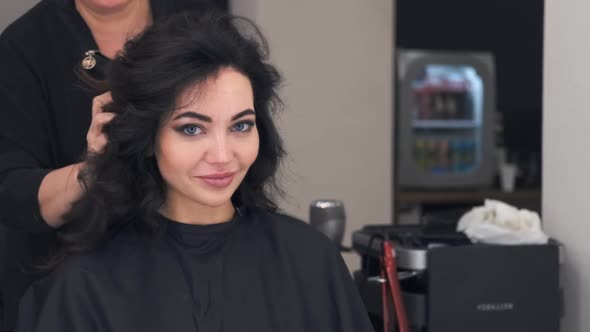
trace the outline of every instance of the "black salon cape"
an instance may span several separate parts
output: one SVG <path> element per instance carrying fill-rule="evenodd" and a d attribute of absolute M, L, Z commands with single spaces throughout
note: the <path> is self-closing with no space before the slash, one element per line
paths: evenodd
<path fill-rule="evenodd" d="M 151 240 L 129 229 L 122 231 L 103 248 L 92 253 L 70 257 L 48 277 L 33 284 L 21 301 L 17 332 L 42 331 L 100 331 L 249 332 L 368 332 L 373 330 L 357 290 L 337 249 L 326 237 L 302 222 L 281 214 L 253 211 L 226 223 L 204 226 L 182 224 L 171 221 L 165 236 Z"/>

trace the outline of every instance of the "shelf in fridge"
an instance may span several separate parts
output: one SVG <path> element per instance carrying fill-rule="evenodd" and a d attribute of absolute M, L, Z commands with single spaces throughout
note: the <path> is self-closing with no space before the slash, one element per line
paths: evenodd
<path fill-rule="evenodd" d="M 482 125 L 472 119 L 464 120 L 412 120 L 412 127 L 416 129 L 474 129 L 478 128 Z"/>

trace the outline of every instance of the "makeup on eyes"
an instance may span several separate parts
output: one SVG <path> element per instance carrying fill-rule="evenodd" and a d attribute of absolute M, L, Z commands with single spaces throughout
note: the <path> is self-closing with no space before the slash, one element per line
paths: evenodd
<path fill-rule="evenodd" d="M 173 129 L 181 134 L 188 136 L 196 136 L 202 133 L 200 132 L 205 132 L 205 128 L 201 124 L 195 123 L 185 123 L 185 124 L 174 126 Z M 250 133 L 255 126 L 255 121 L 251 120 L 243 120 L 232 124 L 229 128 L 229 132 L 244 133 Z M 240 130 L 235 128 L 240 125 L 245 125 L 247 129 Z"/>
<path fill-rule="evenodd" d="M 238 122 L 234 124 L 233 124 L 231 128 L 234 128 L 239 125 L 246 125 L 247 127 L 247 129 L 243 130 L 236 130 L 236 132 L 245 133 L 249 132 L 254 128 L 255 124 L 255 122 L 251 120 L 245 120 L 243 121 Z"/>

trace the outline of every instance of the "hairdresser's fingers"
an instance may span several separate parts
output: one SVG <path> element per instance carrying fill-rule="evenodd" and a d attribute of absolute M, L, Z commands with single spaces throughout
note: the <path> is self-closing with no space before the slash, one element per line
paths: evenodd
<path fill-rule="evenodd" d="M 102 135 L 92 137 L 88 142 L 88 145 L 87 150 L 91 153 L 101 153 L 104 149 L 107 143 L 107 139 L 106 135 L 102 134 Z"/>
<path fill-rule="evenodd" d="M 101 134 L 102 133 L 102 129 L 105 124 L 109 122 L 115 117 L 115 113 L 106 112 L 104 113 L 99 113 L 94 116 L 92 120 L 92 122 L 88 131 L 88 135 L 92 135 L 96 136 Z"/>
<path fill-rule="evenodd" d="M 102 112 L 103 110 L 104 105 L 105 105 L 111 102 L 112 100 L 111 91 L 104 93 L 93 98 L 92 107 L 92 112 L 93 116 Z"/>
<path fill-rule="evenodd" d="M 99 131 L 100 132 L 105 124 L 110 122 L 116 115 L 115 113 L 107 112 L 103 112 L 105 113 L 100 113 L 95 115 L 92 122 L 92 126 L 96 127 Z"/>
<path fill-rule="evenodd" d="M 102 132 L 103 126 L 108 123 L 114 118 L 116 114 L 112 113 L 104 112 L 106 113 L 100 113 L 95 115 L 92 122 L 91 126 L 87 134 L 87 150 L 94 152 L 101 152 L 106 144 L 107 143 L 107 139 L 106 135 Z"/>

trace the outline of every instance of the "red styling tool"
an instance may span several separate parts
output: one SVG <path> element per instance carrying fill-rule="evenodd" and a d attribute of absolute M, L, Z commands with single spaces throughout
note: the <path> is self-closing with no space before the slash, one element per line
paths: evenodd
<path fill-rule="evenodd" d="M 382 284 L 383 313 L 384 321 L 384 326 L 385 332 L 388 332 L 390 321 L 388 303 L 386 295 L 388 285 L 390 289 L 398 324 L 399 332 L 411 332 L 409 326 L 406 310 L 402 298 L 401 289 L 397 273 L 397 266 L 394 249 L 392 243 L 384 239 L 383 244 L 382 271 L 382 278 L 384 275 L 387 282 Z"/>

